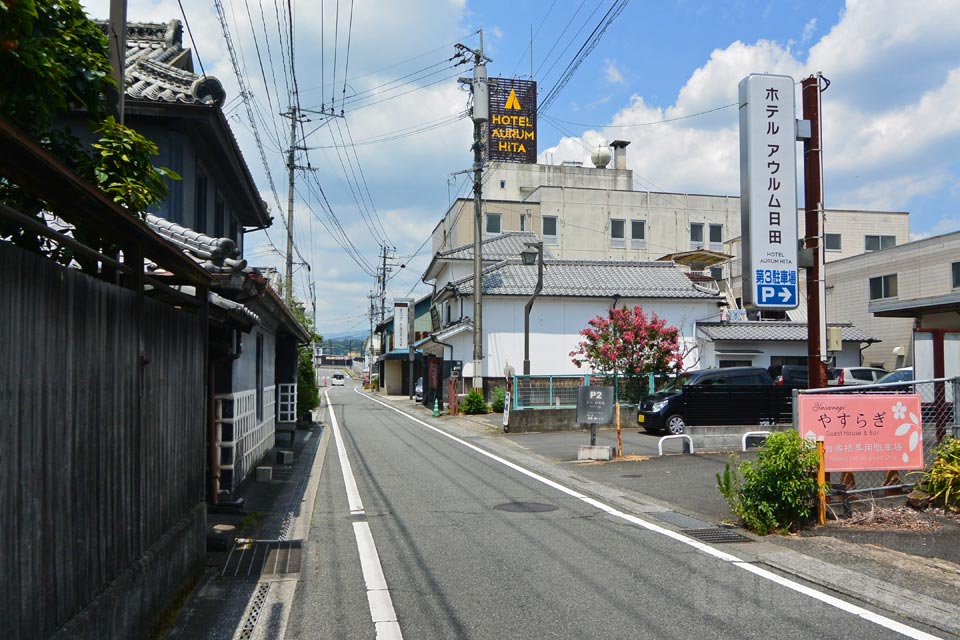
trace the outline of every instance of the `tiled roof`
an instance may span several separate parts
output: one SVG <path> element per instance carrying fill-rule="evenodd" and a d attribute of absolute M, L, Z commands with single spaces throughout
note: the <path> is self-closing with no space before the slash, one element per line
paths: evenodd
<path fill-rule="evenodd" d="M 720 296 L 697 287 L 673 263 L 655 262 L 628 262 L 573 260 L 552 260 L 545 263 L 542 296 L 567 297 L 594 297 L 611 298 L 616 295 L 622 298 L 692 298 L 721 300 Z M 538 266 L 524 266 L 519 260 L 501 262 L 484 270 L 482 275 L 483 295 L 531 295 L 537 281 Z M 450 285 L 463 295 L 472 294 L 474 277 L 470 276 Z"/>
<path fill-rule="evenodd" d="M 507 232 L 485 239 L 481 243 L 481 253 L 484 260 L 501 260 L 518 259 L 521 253 L 525 248 L 525 243 L 538 241 L 538 237 L 533 232 Z M 471 243 L 437 254 L 438 259 L 473 260 L 473 244 Z M 553 257 L 548 247 L 544 246 L 544 258 L 549 260 Z"/>
<path fill-rule="evenodd" d="M 246 268 L 247 262 L 240 259 L 240 252 L 234 241 L 228 238 L 217 238 L 200 233 L 188 228 L 152 214 L 146 214 L 146 224 L 154 231 L 182 249 L 211 272 L 239 272 Z"/>
<path fill-rule="evenodd" d="M 697 325 L 706 337 L 714 341 L 807 341 L 807 323 L 761 321 L 751 322 L 702 322 Z M 842 328 L 842 341 L 862 343 L 878 341 L 849 324 L 830 324 Z"/>
<path fill-rule="evenodd" d="M 199 75 L 193 72 L 190 50 L 182 46 L 182 25 L 178 19 L 165 23 L 127 23 L 127 47 L 125 59 L 125 93 L 128 97 L 156 101 L 223 105 L 226 94 L 219 80 L 211 76 Z M 108 34 L 108 22 L 97 21 L 103 33 Z"/>

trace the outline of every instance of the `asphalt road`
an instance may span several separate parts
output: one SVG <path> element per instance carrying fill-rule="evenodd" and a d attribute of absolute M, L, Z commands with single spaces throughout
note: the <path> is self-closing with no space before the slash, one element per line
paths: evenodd
<path fill-rule="evenodd" d="M 388 620 L 395 613 L 396 624 L 381 624 L 380 636 L 412 639 L 577 638 L 863 638 L 926 637 L 898 621 L 778 576 L 739 559 L 737 545 L 709 547 L 679 534 L 639 508 L 632 513 L 590 497 L 590 489 L 557 484 L 502 458 L 496 459 L 472 448 L 479 440 L 453 438 L 353 390 L 351 383 L 328 391 L 341 452 L 333 441 L 327 447 L 301 573 L 286 629 L 286 638 L 377 638 L 374 618 Z M 370 531 L 377 554 L 361 553 L 363 531 Z M 350 478 L 355 478 L 358 495 L 348 501 Z M 375 564 L 382 569 L 383 585 L 379 585 Z M 344 455 L 352 470 L 344 475 Z"/>

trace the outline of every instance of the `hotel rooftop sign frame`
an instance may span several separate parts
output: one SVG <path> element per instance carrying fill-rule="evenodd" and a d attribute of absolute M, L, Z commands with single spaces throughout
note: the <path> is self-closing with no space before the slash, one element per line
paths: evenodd
<path fill-rule="evenodd" d="M 535 81 L 505 78 L 490 78 L 488 82 L 489 92 L 489 121 L 487 125 L 486 148 L 488 161 L 535 164 L 537 160 L 537 90 Z"/>

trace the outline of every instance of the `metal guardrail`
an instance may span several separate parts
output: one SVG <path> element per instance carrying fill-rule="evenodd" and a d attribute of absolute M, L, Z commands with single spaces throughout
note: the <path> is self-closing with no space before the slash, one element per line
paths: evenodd
<path fill-rule="evenodd" d="M 691 454 L 695 453 L 692 437 L 685 434 L 680 434 L 678 435 L 672 435 L 662 436 L 658 441 L 658 455 L 663 457 L 663 443 L 665 440 L 678 439 L 685 439 L 686 442 L 683 453 L 687 453 Z M 686 444 L 689 444 L 689 450 L 686 450 Z"/>
<path fill-rule="evenodd" d="M 747 452 L 747 442 L 748 438 L 756 438 L 763 437 L 764 439 L 772 433 L 769 431 L 750 431 L 742 435 L 741 449 L 743 452 Z"/>

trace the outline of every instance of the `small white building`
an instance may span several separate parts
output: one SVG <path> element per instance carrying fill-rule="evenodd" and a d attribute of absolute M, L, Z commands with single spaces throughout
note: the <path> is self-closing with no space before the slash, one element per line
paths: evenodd
<path fill-rule="evenodd" d="M 702 322 L 697 324 L 698 336 L 701 342 L 701 356 L 699 368 L 717 368 L 739 366 L 751 366 L 768 367 L 772 365 L 807 365 L 807 326 L 804 322 L 748 321 L 744 322 Z M 852 325 L 838 325 L 841 329 L 842 350 L 830 354 L 833 358 L 832 366 L 843 367 L 855 367 L 861 365 L 860 352 L 862 345 L 877 342 Z"/>
<path fill-rule="evenodd" d="M 626 262 L 571 260 L 545 260 L 543 288 L 532 308 L 529 323 L 531 375 L 552 375 L 584 373 L 572 363 L 570 355 L 582 339 L 579 333 L 596 316 L 605 315 L 612 306 L 641 306 L 647 314 L 655 313 L 680 331 L 684 352 L 696 351 L 696 323 L 703 318 L 716 316 L 724 300 L 717 289 L 695 284 L 674 264 L 667 262 Z M 525 329 L 524 308 L 537 283 L 538 267 L 523 265 L 519 259 L 502 260 L 482 271 L 484 367 L 481 376 L 501 378 L 508 365 L 519 371 L 523 363 Z M 435 335 L 451 347 L 450 359 L 463 361 L 463 378 L 473 378 L 473 275 L 447 283 L 436 291 L 434 303 L 444 309 L 444 324 Z"/>

